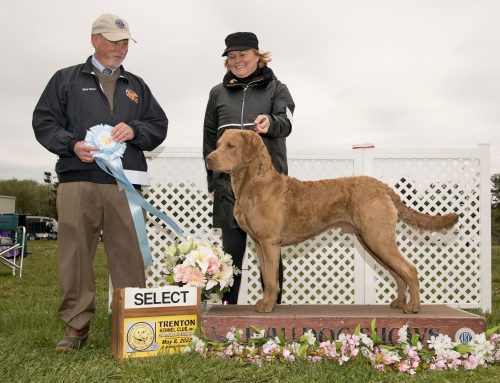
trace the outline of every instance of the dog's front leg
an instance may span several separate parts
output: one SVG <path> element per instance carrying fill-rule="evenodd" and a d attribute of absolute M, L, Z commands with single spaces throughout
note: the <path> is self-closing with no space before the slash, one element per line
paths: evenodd
<path fill-rule="evenodd" d="M 263 241 L 257 244 L 257 249 L 261 264 L 260 266 L 264 285 L 263 288 L 264 291 L 263 298 L 258 301 L 256 305 L 256 312 L 272 312 L 274 309 L 276 304 L 279 291 L 279 285 L 278 276 L 280 252 L 281 247 L 279 241 Z"/>

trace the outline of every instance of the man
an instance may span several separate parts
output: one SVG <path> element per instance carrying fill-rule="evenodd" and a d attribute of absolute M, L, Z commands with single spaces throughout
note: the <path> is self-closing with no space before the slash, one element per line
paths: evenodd
<path fill-rule="evenodd" d="M 145 286 L 144 266 L 128 203 L 124 192 L 119 190 L 115 179 L 100 169 L 91 154 L 99 148 L 85 144 L 84 139 L 89 128 L 99 124 L 112 125 L 112 140 L 126 144 L 126 150 L 122 159 L 124 169 L 130 181 L 138 188 L 147 184 L 147 166 L 143 151 L 152 150 L 162 143 L 167 133 L 168 121 L 164 112 L 143 80 L 130 72 L 126 72 L 121 64 L 127 55 L 129 40 L 133 39 L 130 33 L 128 24 L 123 18 L 110 14 L 103 14 L 96 19 L 92 26 L 91 41 L 96 52 L 84 63 L 57 71 L 46 87 L 34 111 L 33 126 L 36 138 L 45 148 L 59 156 L 56 166 L 59 182 L 57 194 L 58 222 L 58 248 L 59 280 L 63 298 L 58 313 L 66 325 L 66 333 L 56 346 L 57 351 L 77 351 L 87 339 L 90 321 L 95 311 L 95 284 L 92 266 L 98 240 L 102 230 L 112 283 L 116 288 Z"/>

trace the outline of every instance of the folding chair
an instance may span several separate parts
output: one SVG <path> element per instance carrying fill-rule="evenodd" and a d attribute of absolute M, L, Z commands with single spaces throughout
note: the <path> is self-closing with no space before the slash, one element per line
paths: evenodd
<path fill-rule="evenodd" d="M 12 275 L 15 276 L 18 269 L 19 271 L 19 277 L 22 277 L 23 259 L 26 253 L 26 228 L 23 226 L 18 226 L 18 216 L 14 215 L 0 215 L 0 230 L 2 234 L 0 237 L 0 263 L 12 269 Z"/>

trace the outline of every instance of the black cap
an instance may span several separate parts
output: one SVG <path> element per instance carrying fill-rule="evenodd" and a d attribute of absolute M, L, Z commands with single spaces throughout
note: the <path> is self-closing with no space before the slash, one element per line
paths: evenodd
<path fill-rule="evenodd" d="M 226 48 L 221 56 L 226 56 L 228 52 L 233 51 L 238 51 L 247 50 L 252 48 L 258 50 L 258 41 L 257 37 L 254 33 L 250 32 L 237 32 L 229 35 L 225 39 Z"/>

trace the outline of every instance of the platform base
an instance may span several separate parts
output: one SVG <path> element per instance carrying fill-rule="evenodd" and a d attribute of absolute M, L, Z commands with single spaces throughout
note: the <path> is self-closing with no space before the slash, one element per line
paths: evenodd
<path fill-rule="evenodd" d="M 286 340 L 298 340 L 303 333 L 310 329 L 314 331 L 319 341 L 335 339 L 342 333 L 353 333 L 357 325 L 361 324 L 362 332 L 369 334 L 371 321 L 376 318 L 376 331 L 385 343 L 392 344 L 398 341 L 398 330 L 408 322 L 409 332 L 420 336 L 421 341 L 425 346 L 431 337 L 441 333 L 449 335 L 452 340 L 466 343 L 471 340 L 474 334 L 481 333 L 486 330 L 486 322 L 483 317 L 444 305 L 422 305 L 419 314 L 404 314 L 398 309 L 392 309 L 386 305 L 278 305 L 273 313 L 256 313 L 253 305 L 212 305 L 201 315 L 201 323 L 209 339 L 216 341 L 224 341 L 227 333 L 233 327 L 244 330 L 243 339 L 248 339 L 253 332 L 252 325 L 265 330 L 267 337 L 279 336 L 284 330 Z"/>

